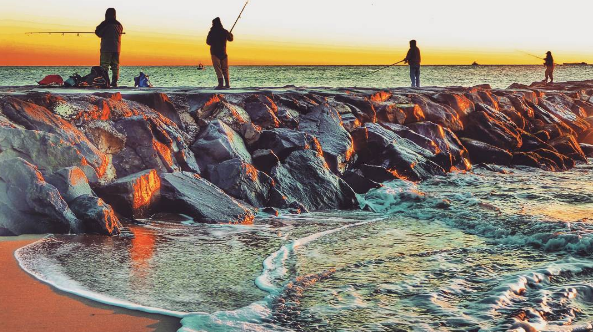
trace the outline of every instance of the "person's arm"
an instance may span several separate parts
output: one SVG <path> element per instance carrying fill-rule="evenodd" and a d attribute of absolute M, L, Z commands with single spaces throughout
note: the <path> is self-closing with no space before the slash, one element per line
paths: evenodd
<path fill-rule="evenodd" d="M 228 32 L 227 35 L 227 40 L 231 42 L 234 40 L 234 37 L 232 33 L 230 32 Z"/>
<path fill-rule="evenodd" d="M 208 34 L 206 42 L 208 46 L 209 44 L 211 47 L 212 43 L 212 29 Z"/>
<path fill-rule="evenodd" d="M 406 57 L 404 58 L 404 62 L 407 63 L 409 63 L 411 55 L 412 50 L 410 49 L 407 53 Z"/>
<path fill-rule="evenodd" d="M 104 20 L 101 24 L 96 27 L 95 33 L 98 37 L 102 37 L 104 31 L 103 31 L 105 26 L 105 22 Z"/>
<path fill-rule="evenodd" d="M 119 35 L 122 35 L 123 33 L 123 25 L 120 25 L 122 24 L 118 22 L 115 26 L 116 30 Z"/>

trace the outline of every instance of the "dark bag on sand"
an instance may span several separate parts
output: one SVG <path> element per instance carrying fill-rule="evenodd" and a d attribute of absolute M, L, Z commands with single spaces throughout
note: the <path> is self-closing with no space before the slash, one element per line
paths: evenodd
<path fill-rule="evenodd" d="M 96 88 L 110 88 L 109 76 L 106 70 L 99 66 L 95 66 L 91 68 L 91 73 L 83 77 L 81 82 L 78 86 L 84 86 Z"/>
<path fill-rule="evenodd" d="M 67 87 L 78 87 L 82 80 L 82 77 L 76 73 L 68 78 L 65 82 L 64 80 L 64 86 Z"/>

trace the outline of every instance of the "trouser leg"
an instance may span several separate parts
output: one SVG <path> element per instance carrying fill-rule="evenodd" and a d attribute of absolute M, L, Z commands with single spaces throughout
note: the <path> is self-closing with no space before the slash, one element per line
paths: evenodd
<path fill-rule="evenodd" d="M 110 64 L 112 72 L 112 80 L 111 85 L 113 86 L 117 86 L 117 83 L 119 79 L 119 52 L 115 53 L 112 53 Z"/>
<path fill-rule="evenodd" d="M 416 87 L 420 87 L 420 67 L 418 67 L 415 69 L 416 73 Z"/>
<path fill-rule="evenodd" d="M 229 71 L 228 57 L 221 61 L 221 66 L 224 78 L 226 88 L 230 88 L 230 84 Z"/>
<path fill-rule="evenodd" d="M 414 87 L 415 87 L 415 73 L 414 68 L 410 66 L 410 72 L 411 86 Z"/>
<path fill-rule="evenodd" d="M 218 79 L 222 79 L 223 78 L 222 63 L 220 59 L 214 55 L 211 56 L 212 62 L 212 64 Z"/>
<path fill-rule="evenodd" d="M 112 53 L 101 52 L 100 57 L 100 67 L 101 67 L 107 72 L 108 72 L 111 61 L 111 57 Z"/>

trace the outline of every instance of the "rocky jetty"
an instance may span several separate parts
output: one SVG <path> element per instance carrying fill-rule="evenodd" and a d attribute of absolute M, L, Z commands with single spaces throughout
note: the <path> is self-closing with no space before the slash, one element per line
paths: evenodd
<path fill-rule="evenodd" d="M 199 222 L 250 223 L 259 211 L 298 213 L 308 211 L 358 208 L 357 196 L 394 179 L 417 181 L 455 171 L 468 171 L 476 164 L 521 165 L 562 172 L 593 156 L 593 81 L 526 85 L 515 84 L 507 89 L 492 89 L 488 86 L 378 90 L 369 89 L 287 88 L 225 91 L 166 89 L 136 91 L 130 89 L 102 92 L 66 89 L 0 88 L 0 234 L 47 233 L 83 233 L 118 234 L 124 221 L 146 217 L 159 212 L 185 213 Z"/>

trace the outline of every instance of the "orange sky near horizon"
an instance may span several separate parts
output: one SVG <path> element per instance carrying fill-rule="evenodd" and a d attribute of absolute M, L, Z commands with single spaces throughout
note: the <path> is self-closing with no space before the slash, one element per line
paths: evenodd
<path fill-rule="evenodd" d="M 413 3 L 390 0 L 352 1 L 327 0 L 323 1 L 251 0 L 235 31 L 235 42 L 228 44 L 231 65 L 365 65 L 388 64 L 403 59 L 410 39 L 417 39 L 423 55 L 423 64 L 470 64 L 474 61 L 484 64 L 540 64 L 539 60 L 527 55 L 522 50 L 543 57 L 546 50 L 552 50 L 557 62 L 593 62 L 593 44 L 588 41 L 588 17 L 593 5 L 574 0 L 564 1 L 560 7 L 555 0 L 499 0 L 495 7 L 488 2 L 461 0 L 418 0 Z M 95 65 L 99 56 L 99 39 L 93 35 L 24 35 L 28 31 L 93 31 L 103 18 L 105 9 L 110 6 L 115 7 L 127 34 L 123 36 L 121 62 L 123 66 L 181 65 L 210 64 L 209 50 L 205 40 L 213 17 L 220 16 L 229 29 L 243 5 L 243 0 L 206 1 L 170 0 L 167 6 L 153 0 L 129 0 L 125 2 L 108 1 L 104 2 L 64 0 L 50 1 L 22 0 L 5 6 L 0 18 L 0 65 Z M 578 3 L 580 9 L 576 12 L 570 2 Z"/>

